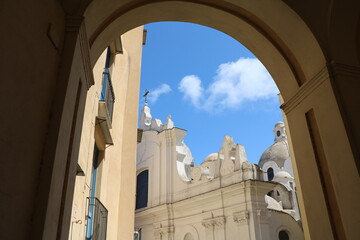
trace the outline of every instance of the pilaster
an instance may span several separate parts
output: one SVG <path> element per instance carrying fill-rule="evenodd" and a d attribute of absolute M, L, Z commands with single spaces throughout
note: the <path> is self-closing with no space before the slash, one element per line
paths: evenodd
<path fill-rule="evenodd" d="M 244 210 L 242 211 L 233 213 L 233 219 L 236 224 L 237 234 L 240 236 L 242 236 L 242 239 L 247 240 L 247 239 L 251 239 L 249 226 L 249 222 L 250 214 L 248 210 Z"/>

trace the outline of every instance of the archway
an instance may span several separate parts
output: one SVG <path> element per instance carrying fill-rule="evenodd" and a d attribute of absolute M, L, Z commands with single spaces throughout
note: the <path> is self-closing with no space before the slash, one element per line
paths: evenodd
<path fill-rule="evenodd" d="M 20 178 L 33 181 L 30 189 L 36 189 L 34 193 L 24 193 L 20 196 L 31 197 L 30 204 L 25 214 L 27 219 L 34 219 L 34 223 L 23 223 L 24 232 L 31 232 L 34 239 L 42 237 L 46 239 L 65 238 L 67 225 L 57 222 L 65 208 L 58 200 L 60 194 L 74 189 L 62 186 L 73 181 L 64 168 L 63 163 L 78 140 L 68 140 L 75 119 L 68 112 L 78 108 L 83 109 L 84 96 L 70 90 L 80 76 L 89 78 L 88 88 L 91 84 L 91 69 L 101 52 L 115 36 L 142 24 L 165 20 L 192 22 L 215 28 L 232 36 L 251 50 L 265 65 L 275 80 L 284 98 L 283 108 L 286 114 L 294 148 L 301 192 L 300 196 L 306 237 L 315 239 L 354 238 L 359 231 L 352 213 L 358 208 L 355 203 L 359 196 L 359 190 L 349 191 L 349 186 L 359 181 L 355 160 L 357 143 L 350 134 L 358 134 L 358 128 L 348 129 L 345 113 L 351 112 L 349 126 L 354 126 L 353 120 L 358 118 L 353 105 L 349 105 L 347 96 L 343 96 L 349 109 L 342 108 L 340 98 L 348 90 L 350 97 L 357 99 L 350 87 L 357 83 L 338 85 L 341 80 L 354 79 L 359 73 L 358 68 L 349 68 L 341 64 L 337 65 L 326 61 L 317 41 L 312 34 L 316 29 L 309 30 L 304 21 L 283 1 L 242 1 L 238 3 L 227 1 L 201 0 L 169 1 L 153 1 L 139 0 L 119 1 L 111 0 L 105 1 L 95 0 L 72 3 L 67 1 L 48 4 L 56 13 L 53 17 L 54 28 L 49 27 L 48 37 L 51 41 L 37 45 L 35 50 L 49 52 L 49 46 L 55 49 L 52 56 L 56 61 L 42 65 L 36 69 L 46 69 L 51 66 L 51 72 L 41 77 L 34 90 L 42 89 L 39 82 L 51 79 L 57 87 L 56 95 L 49 86 L 47 99 L 54 102 L 51 107 L 35 108 L 40 113 L 45 108 L 44 123 L 49 125 L 41 143 L 37 147 L 41 153 L 32 153 L 31 160 L 34 164 L 34 174 Z M 52 22 L 47 19 L 36 22 L 38 29 L 34 32 L 47 32 L 42 28 Z M 344 63 L 357 65 L 348 57 L 349 51 L 344 51 L 344 55 L 334 60 L 344 59 Z M 67 44 L 61 56 L 56 55 L 61 46 L 63 34 Z M 49 12 L 36 5 L 28 7 L 39 13 Z M 334 85 L 335 73 L 344 74 L 338 79 Z M 14 50 L 19 51 L 29 46 L 25 44 Z M 19 158 L 11 147 L 11 156 Z M 296 4 L 294 8 L 298 12 L 303 11 Z M 329 36 L 325 33 L 319 33 L 324 39 Z M 324 50 L 327 57 L 330 53 L 331 50 Z M 335 1 L 339 7 L 346 5 Z M 59 74 L 55 74 L 60 65 L 61 69 Z M 85 70 L 79 74 L 82 64 Z M 76 107 L 69 103 L 79 102 Z M 306 4 L 306 8 L 312 8 L 311 4 Z M 325 22 L 318 25 L 328 27 Z M 332 37 L 340 32 L 333 31 Z M 81 44 L 76 44 L 79 37 Z M 57 40 L 56 31 L 60 33 Z M 38 168 L 42 170 L 38 176 Z M 20 197 L 14 202 L 20 202 Z M 35 59 L 40 63 L 46 62 Z M 26 77 L 27 70 L 22 77 Z"/>
<path fill-rule="evenodd" d="M 323 121 L 327 118 L 336 119 L 333 127 L 340 130 L 334 135 L 340 135 L 344 138 L 342 119 L 335 117 L 340 113 L 336 110 L 328 112 L 329 108 L 336 109 L 337 104 L 329 87 L 331 85 L 325 59 L 317 41 L 300 17 L 281 1 L 273 2 L 264 1 L 260 2 L 247 1 L 237 4 L 233 4 L 226 2 L 204 1 L 158 1 L 150 3 L 143 1 L 132 1 L 126 4 L 113 2 L 108 5 L 95 1 L 90 4 L 85 14 L 85 22 L 90 48 L 90 58 L 93 65 L 103 49 L 118 35 L 143 24 L 160 21 L 179 21 L 196 23 L 217 29 L 231 36 L 243 44 L 259 58 L 268 70 L 278 86 L 284 100 L 283 108 L 289 121 L 289 131 L 293 138 L 295 157 L 298 169 L 300 191 L 300 199 L 305 198 L 301 206 L 305 228 L 305 235 L 316 238 L 316 234 L 309 227 L 320 228 L 334 236 L 342 236 L 344 231 L 339 210 L 339 197 L 333 185 L 333 180 L 327 172 L 334 167 L 328 164 L 331 160 L 321 155 L 326 147 L 324 142 L 319 135 L 322 130 L 325 135 L 325 129 L 320 129 Z M 306 205 L 316 199 L 320 202 L 316 212 L 306 212 Z M 306 172 L 316 179 L 311 185 L 305 178 L 306 173 L 302 169 L 306 166 L 311 169 Z M 314 221 L 315 217 L 321 215 L 325 222 Z M 317 118 L 326 111 L 329 115 L 321 119 Z M 309 154 L 299 154 L 304 151 Z M 304 144 L 299 147 L 300 142 Z"/>

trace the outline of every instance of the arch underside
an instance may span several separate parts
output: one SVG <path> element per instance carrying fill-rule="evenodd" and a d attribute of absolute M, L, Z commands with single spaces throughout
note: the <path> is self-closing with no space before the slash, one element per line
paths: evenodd
<path fill-rule="evenodd" d="M 308 28 L 294 12 L 280 1 L 244 1 L 234 4 L 223 1 L 151 1 L 131 1 L 127 4 L 122 4 L 118 1 L 111 2 L 111 8 L 99 1 L 95 1 L 91 4 L 86 12 L 86 26 L 91 50 L 90 55 L 93 66 L 104 48 L 116 37 L 138 26 L 153 22 L 168 21 L 177 21 L 194 23 L 214 28 L 227 34 L 237 40 L 258 57 L 273 77 L 285 101 L 291 98 L 303 83 L 312 78 L 325 66 L 325 59 L 318 44 Z M 293 25 L 292 29 L 287 28 L 284 22 Z"/>

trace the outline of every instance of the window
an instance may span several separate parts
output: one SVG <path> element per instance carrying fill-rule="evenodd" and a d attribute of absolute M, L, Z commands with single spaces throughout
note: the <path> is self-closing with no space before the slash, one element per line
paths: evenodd
<path fill-rule="evenodd" d="M 91 184 L 90 195 L 87 199 L 88 199 L 88 209 L 86 229 L 86 240 L 105 240 L 106 236 L 107 222 L 108 212 L 104 205 L 95 197 L 96 195 L 97 177 L 99 162 L 99 154 L 100 152 L 95 143 L 93 155 L 93 164 L 91 180 Z"/>
<path fill-rule="evenodd" d="M 143 208 L 147 206 L 148 196 L 148 170 L 146 170 L 142 172 L 137 176 L 136 199 L 136 209 L 138 209 Z"/>
<path fill-rule="evenodd" d="M 103 83 L 100 100 L 101 101 L 106 103 L 107 108 L 110 121 L 112 120 L 113 108 L 113 107 L 115 100 L 115 96 L 113 88 L 109 69 L 111 65 L 111 60 L 112 56 L 111 52 L 110 47 L 108 47 L 107 52 L 105 66 L 103 74 Z"/>
<path fill-rule="evenodd" d="M 281 133 L 278 129 L 277 133 L 277 137 L 279 137 Z"/>
<path fill-rule="evenodd" d="M 289 240 L 290 239 L 288 234 L 285 230 L 281 230 L 279 233 L 279 240 Z"/>
<path fill-rule="evenodd" d="M 267 172 L 268 180 L 269 181 L 273 180 L 274 176 L 274 172 L 273 168 L 269 167 L 271 168 L 268 168 Z"/>

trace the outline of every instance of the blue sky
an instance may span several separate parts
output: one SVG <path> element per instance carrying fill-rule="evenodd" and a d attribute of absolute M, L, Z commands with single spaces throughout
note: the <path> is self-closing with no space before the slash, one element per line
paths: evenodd
<path fill-rule="evenodd" d="M 141 96 L 142 96 L 146 88 L 150 90 L 148 101 L 152 116 L 159 119 L 164 123 L 167 115 L 171 115 L 176 127 L 182 128 L 188 131 L 185 142 L 191 150 L 196 164 L 200 164 L 208 154 L 219 151 L 224 135 L 229 135 L 233 137 L 235 142 L 244 145 L 249 161 L 257 163 L 263 151 L 273 143 L 274 136 L 272 131 L 276 122 L 283 121 L 277 95 L 279 91 L 267 70 L 254 55 L 238 42 L 229 36 L 214 29 L 194 24 L 169 22 L 146 24 L 147 34 L 147 41 L 143 49 L 141 81 Z M 140 97 L 140 103 L 139 110 L 143 107 L 144 99 Z"/>

